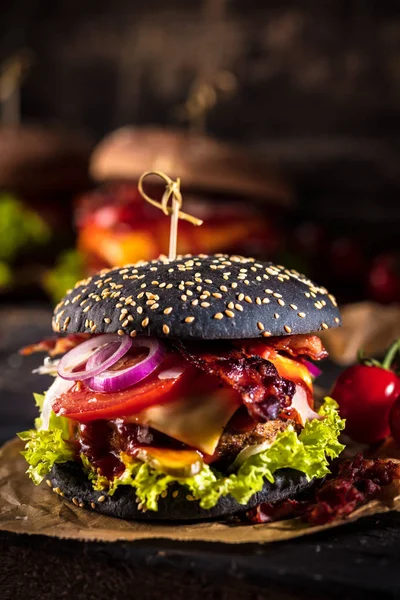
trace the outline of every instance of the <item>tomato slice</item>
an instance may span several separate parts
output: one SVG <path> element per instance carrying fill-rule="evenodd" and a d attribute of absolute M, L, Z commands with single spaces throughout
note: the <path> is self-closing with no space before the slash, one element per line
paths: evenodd
<path fill-rule="evenodd" d="M 53 411 L 60 416 L 65 416 L 80 422 L 87 422 L 99 419 L 111 419 L 129 416 L 137 413 L 155 404 L 163 404 L 176 399 L 183 394 L 192 385 L 196 369 L 189 366 L 183 358 L 177 355 L 169 355 L 163 362 L 151 375 L 135 385 L 119 392 L 111 393 L 101 393 L 92 391 L 84 382 L 78 382 L 68 391 L 62 394 L 53 404 Z M 184 368 L 183 372 L 175 378 L 167 379 L 158 379 L 159 372 L 175 368 Z"/>

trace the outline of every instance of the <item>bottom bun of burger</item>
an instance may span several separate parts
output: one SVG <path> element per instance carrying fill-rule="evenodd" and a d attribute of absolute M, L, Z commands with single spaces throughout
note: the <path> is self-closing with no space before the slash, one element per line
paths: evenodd
<path fill-rule="evenodd" d="M 168 495 L 164 498 L 160 497 L 157 512 L 140 510 L 134 489 L 129 486 L 120 486 L 112 496 L 93 490 L 90 482 L 79 464 L 75 462 L 68 462 L 54 465 L 48 479 L 54 488 L 62 492 L 64 498 L 80 506 L 96 511 L 105 515 L 125 519 L 155 521 L 197 521 L 231 516 L 248 510 L 263 502 L 275 502 L 293 497 L 313 486 L 314 480 L 309 481 L 304 473 L 291 469 L 280 469 L 274 473 L 275 483 L 266 481 L 261 491 L 253 495 L 247 504 L 243 505 L 238 503 L 231 495 L 221 497 L 215 506 L 207 510 L 200 507 L 199 502 L 191 499 L 190 495 L 181 486 L 171 486 Z"/>

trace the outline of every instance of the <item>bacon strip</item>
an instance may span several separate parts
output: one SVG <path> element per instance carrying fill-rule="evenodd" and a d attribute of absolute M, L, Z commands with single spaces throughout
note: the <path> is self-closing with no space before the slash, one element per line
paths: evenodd
<path fill-rule="evenodd" d="M 384 486 L 388 485 L 396 479 L 400 479 L 400 463 L 389 459 L 365 459 L 360 453 L 355 458 L 340 462 L 337 475 L 326 480 L 311 499 L 302 501 L 292 500 L 285 500 L 281 502 L 261 504 L 247 513 L 247 518 L 256 523 L 262 523 L 301 516 L 307 522 L 314 525 L 324 524 L 349 515 L 359 506 L 378 496 Z"/>
<path fill-rule="evenodd" d="M 295 384 L 290 381 L 279 376 L 275 366 L 270 362 L 258 356 L 247 356 L 241 351 L 217 343 L 212 346 L 212 354 L 208 349 L 210 344 L 204 345 L 200 343 L 195 346 L 178 342 L 177 347 L 181 353 L 191 364 L 209 374 L 217 377 L 223 382 L 239 392 L 250 415 L 254 420 L 261 422 L 276 419 L 281 412 L 289 408 L 295 392 Z"/>
<path fill-rule="evenodd" d="M 301 355 L 307 356 L 314 360 L 320 360 L 326 358 L 328 354 L 323 345 L 321 339 L 315 335 L 297 334 L 299 335 L 291 335 L 287 336 L 266 338 L 263 342 L 264 345 L 274 348 L 275 351 L 286 353 L 295 358 Z"/>
<path fill-rule="evenodd" d="M 63 337 L 46 338 L 39 342 L 22 348 L 19 353 L 25 356 L 38 352 L 44 352 L 48 353 L 50 357 L 53 357 L 67 352 L 91 337 L 91 334 L 70 334 L 70 335 Z"/>

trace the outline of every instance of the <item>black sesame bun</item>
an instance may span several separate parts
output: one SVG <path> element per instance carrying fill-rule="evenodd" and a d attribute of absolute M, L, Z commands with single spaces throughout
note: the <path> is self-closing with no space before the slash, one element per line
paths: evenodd
<path fill-rule="evenodd" d="M 315 284 L 297 272 L 269 262 L 260 262 L 250 258 L 218 254 L 179 257 L 173 261 L 163 258 L 149 262 L 104 271 L 76 284 L 56 307 L 53 319 L 53 331 L 69 333 L 102 333 L 111 332 L 134 337 L 138 334 L 167 338 L 207 340 L 226 339 L 239 339 L 309 333 L 339 326 L 341 322 L 336 300 L 326 289 Z"/>
<path fill-rule="evenodd" d="M 83 508 L 92 509 L 105 515 L 119 518 L 139 520 L 190 521 L 197 521 L 225 517 L 249 510 L 261 503 L 268 502 L 275 502 L 296 496 L 309 488 L 314 484 L 314 480 L 308 481 L 304 473 L 291 469 L 280 469 L 274 473 L 275 483 L 266 481 L 262 490 L 258 493 L 253 495 L 249 502 L 244 506 L 240 504 L 230 496 L 222 497 L 213 508 L 206 510 L 200 507 L 198 501 L 194 501 L 182 487 L 171 487 L 166 498 L 159 497 L 157 512 L 140 510 L 137 501 L 134 489 L 126 485 L 118 488 L 113 496 L 109 496 L 93 489 L 91 484 L 79 464 L 74 462 L 70 462 L 62 464 L 55 464 L 47 479 L 49 487 L 61 495 L 66 499 Z"/>

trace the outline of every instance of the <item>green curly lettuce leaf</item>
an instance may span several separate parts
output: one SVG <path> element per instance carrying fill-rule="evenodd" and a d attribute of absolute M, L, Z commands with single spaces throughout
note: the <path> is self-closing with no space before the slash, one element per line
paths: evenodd
<path fill-rule="evenodd" d="M 17 434 L 25 443 L 25 449 L 22 454 L 29 465 L 27 472 L 36 485 L 40 484 L 43 479 L 51 470 L 55 463 L 60 463 L 67 462 L 75 459 L 75 450 L 72 444 L 68 441 L 70 436 L 69 425 L 69 420 L 64 417 L 57 417 L 52 411 L 49 422 L 49 428 L 46 430 L 41 430 L 41 419 L 39 416 L 35 421 L 35 429 L 28 430 Z M 41 412 L 45 396 L 40 394 L 34 394 L 35 402 Z"/>
<path fill-rule="evenodd" d="M 219 473 L 206 464 L 198 475 L 189 478 L 179 479 L 156 470 L 147 464 L 136 461 L 125 463 L 125 471 L 121 476 L 110 482 L 103 476 L 97 474 L 86 457 L 81 456 L 84 461 L 84 466 L 95 490 L 106 490 L 111 496 L 120 485 L 128 485 L 134 488 L 143 508 L 150 510 L 157 510 L 158 497 L 166 492 L 171 484 L 178 484 L 185 487 L 200 504 L 202 508 L 209 509 L 216 505 L 221 497 L 230 494 L 241 504 L 246 504 L 251 496 L 262 489 L 265 479 L 273 483 L 275 470 L 283 468 L 290 468 L 301 471 L 310 479 L 314 477 L 319 478 L 329 474 L 329 460 L 337 457 L 345 447 L 337 439 L 344 426 L 344 421 L 337 412 L 338 404 L 330 398 L 326 398 L 318 413 L 324 418 L 308 421 L 299 436 L 291 426 L 279 434 L 269 448 L 245 460 L 236 473 L 226 476 Z"/>

